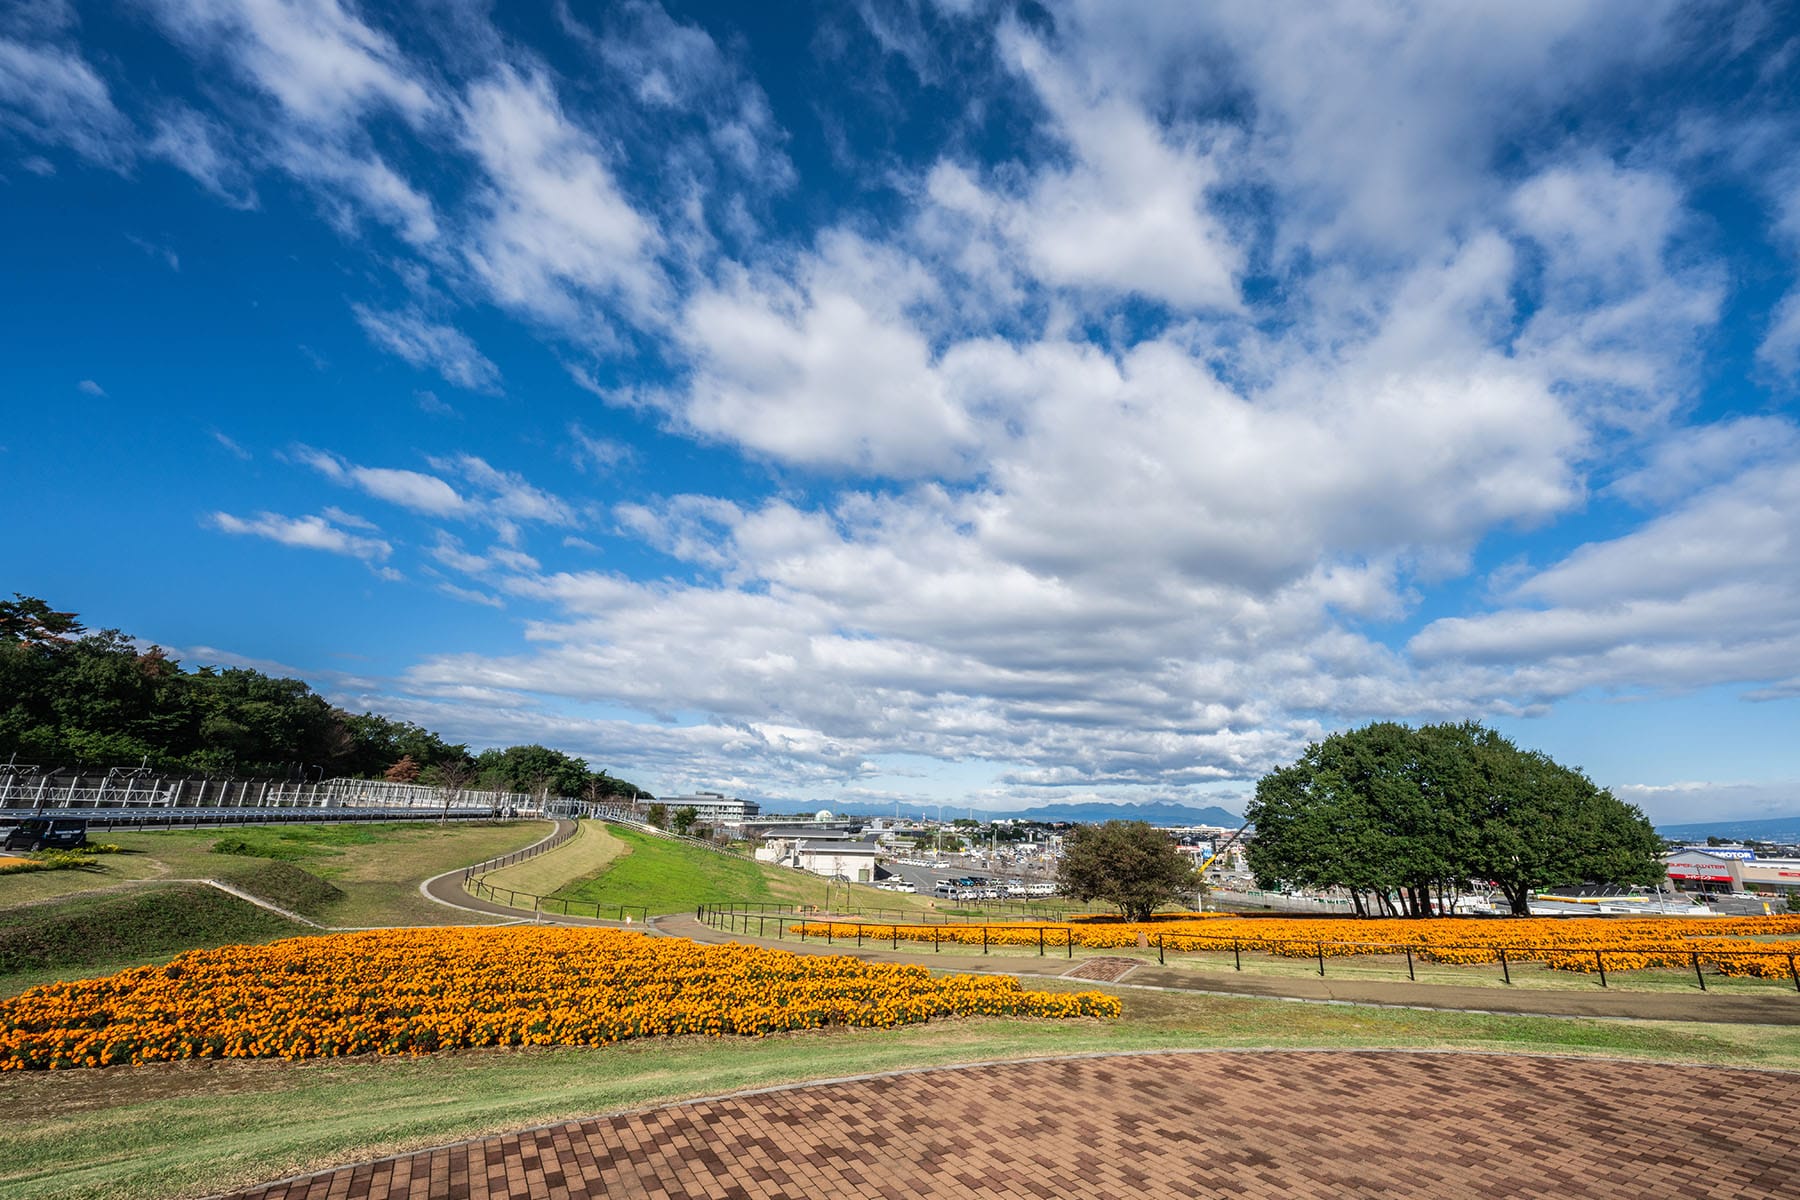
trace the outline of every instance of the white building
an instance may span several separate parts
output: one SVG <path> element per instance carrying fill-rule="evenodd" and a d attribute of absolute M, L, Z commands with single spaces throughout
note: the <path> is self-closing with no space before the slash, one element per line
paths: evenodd
<path fill-rule="evenodd" d="M 795 868 L 830 878 L 842 878 L 857 882 L 874 882 L 877 858 L 883 849 L 875 842 L 826 839 L 774 837 L 770 839 L 755 855 L 759 860 Z"/>
<path fill-rule="evenodd" d="M 760 805 L 756 802 L 747 801 L 715 792 L 699 792 L 691 795 L 663 797 L 659 800 L 671 815 L 683 807 L 694 807 L 699 822 L 737 824 L 760 815 Z"/>

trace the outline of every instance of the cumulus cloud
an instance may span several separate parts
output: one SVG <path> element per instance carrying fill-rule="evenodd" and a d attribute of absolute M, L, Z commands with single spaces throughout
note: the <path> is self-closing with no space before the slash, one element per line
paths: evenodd
<path fill-rule="evenodd" d="M 502 38 L 474 13 L 481 52 L 420 59 L 422 40 L 336 0 L 157 0 L 158 21 L 238 94 L 219 113 L 155 102 L 145 146 L 227 203 L 251 203 L 269 168 L 296 178 L 405 290 L 405 302 L 350 301 L 370 342 L 459 388 L 497 393 L 502 371 L 464 331 L 515 318 L 608 405 L 604 425 L 535 393 L 520 425 L 564 483 L 507 469 L 504 449 L 430 454 L 419 471 L 302 448 L 292 455 L 333 483 L 426 517 L 429 587 L 524 621 L 516 652 L 436 654 L 407 671 L 382 706 L 439 728 L 612 751 L 683 786 L 862 787 L 875 794 L 899 757 L 979 765 L 996 806 L 1071 792 L 1125 796 L 1242 785 L 1328 728 L 1359 721 L 1532 713 L 1596 691 L 1659 695 L 1727 683 L 1772 704 L 1798 694 L 1796 426 L 1745 388 L 1708 389 L 1736 344 L 1720 321 L 1749 304 L 1763 370 L 1778 379 L 1800 360 L 1800 305 L 1747 297 L 1711 197 L 1717 188 L 1766 188 L 1769 247 L 1800 245 L 1791 177 L 1707 155 L 1675 123 L 1657 71 L 1682 69 L 1712 17 L 1672 3 L 1318 4 L 1301 16 L 1269 6 L 1065 3 L 1028 19 L 977 5 L 861 9 L 862 31 L 895 70 L 836 98 L 856 114 L 813 113 L 795 156 L 745 47 L 639 0 L 582 19 L 560 8 L 558 54 Z M 130 134 L 106 84 L 59 32 L 37 34 L 8 130 L 100 160 Z M 381 562 L 390 545 L 349 513 L 214 518 L 212 527 Z M 663 469 L 664 434 L 706 443 L 688 468 Z M 877 149 L 836 144 L 882 122 L 906 127 Z M 590 553 L 603 523 L 609 558 L 557 561 L 555 549 Z M 522 547 L 529 526 L 558 529 L 560 547 Z M 818 34 L 821 59 L 844 62 L 836 25 Z M 1792 134 L 1779 114 L 1760 117 L 1769 146 Z M 662 423 L 658 438 L 627 445 L 638 420 Z M 590 702 L 634 719 L 567 717 Z M 1696 116 L 1732 135 L 1730 106 Z"/>

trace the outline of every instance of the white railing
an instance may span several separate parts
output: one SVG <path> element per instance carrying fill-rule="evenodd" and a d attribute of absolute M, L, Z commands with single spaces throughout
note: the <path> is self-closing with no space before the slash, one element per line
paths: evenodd
<path fill-rule="evenodd" d="M 470 788 L 446 789 L 423 784 L 339 778 L 310 783 L 140 775 L 134 772 L 103 775 L 26 775 L 0 770 L 0 808 L 368 808 L 466 811 L 473 810 L 538 812 L 544 806 L 538 797 L 523 793 L 482 791 Z"/>

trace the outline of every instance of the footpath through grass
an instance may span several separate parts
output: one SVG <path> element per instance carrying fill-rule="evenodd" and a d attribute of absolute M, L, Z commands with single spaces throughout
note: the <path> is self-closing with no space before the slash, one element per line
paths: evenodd
<path fill-rule="evenodd" d="M 418 883 L 434 875 L 527 845 L 548 833 L 548 822 L 445 826 L 426 823 L 294 826 L 120 834 L 113 839 L 125 852 L 96 857 L 93 869 L 0 877 L 0 996 L 53 980 L 100 976 L 130 966 L 161 962 L 186 949 L 265 941 L 319 931 L 207 886 L 179 880 L 217 879 L 324 926 L 348 927 L 482 923 L 488 918 L 432 903 L 419 894 Z"/>
<path fill-rule="evenodd" d="M 6 1150 L 0 1157 L 0 1194 L 16 1198 L 192 1197 L 462 1138 L 740 1088 L 917 1066 L 1081 1052 L 1179 1048 L 1416 1047 L 1593 1054 L 1747 1066 L 1800 1068 L 1800 1029 L 1569 1020 L 1295 1004 L 1278 1001 L 1125 991 L 1125 1017 L 1117 1022 L 960 1020 L 889 1030 L 821 1030 L 763 1038 L 689 1038 L 597 1048 L 477 1051 L 404 1059 L 182 1064 L 0 1076 L 0 1107 L 9 1113 Z M 1032 987 L 1061 988 L 1061 981 L 1034 981 Z"/>

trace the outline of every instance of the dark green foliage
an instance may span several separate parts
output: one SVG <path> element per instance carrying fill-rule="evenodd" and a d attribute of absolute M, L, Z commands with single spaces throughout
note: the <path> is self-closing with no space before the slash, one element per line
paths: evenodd
<path fill-rule="evenodd" d="M 698 811 L 693 805 L 679 807 L 672 815 L 670 821 L 673 831 L 681 835 L 686 836 L 690 834 L 698 818 Z"/>
<path fill-rule="evenodd" d="M 1265 775 L 1245 816 L 1257 828 L 1247 852 L 1252 870 L 1263 885 L 1285 882 L 1311 888 L 1349 888 L 1359 913 L 1383 910 L 1421 916 L 1472 880 L 1496 883 L 1518 915 L 1526 913 L 1532 891 L 1586 883 L 1649 884 L 1664 878 L 1660 840 L 1639 810 L 1618 800 L 1583 775 L 1474 723 L 1418 728 L 1378 722 L 1310 746 L 1298 762 Z"/>
<path fill-rule="evenodd" d="M 420 781 L 438 784 L 461 772 L 486 787 L 593 799 L 635 798 L 648 793 L 566 754 L 537 745 L 485 751 L 478 758 L 421 726 L 371 713 L 353 714 L 332 705 L 302 682 L 240 668 L 184 670 L 158 647 L 142 650 L 119 630 L 86 631 L 73 614 L 55 611 L 40 599 L 18 596 L 0 603 L 0 762 L 10 756 L 45 767 L 94 768 L 147 764 L 156 771 L 259 778 L 342 776 L 378 779 L 403 759 L 420 768 Z"/>
<path fill-rule="evenodd" d="M 1196 894 L 1201 886 L 1192 863 L 1166 834 L 1142 821 L 1111 820 L 1099 825 L 1077 826 L 1064 840 L 1058 871 L 1058 888 L 1065 894 L 1084 902 L 1099 899 L 1115 905 L 1127 920 L 1146 921 L 1158 906 Z"/>
<path fill-rule="evenodd" d="M 122 894 L 87 897 L 0 911 L 0 975 L 57 967 L 147 960 L 194 947 L 259 942 L 282 936 L 296 936 L 313 931 L 209 886 L 194 884 L 138 888 Z"/>

